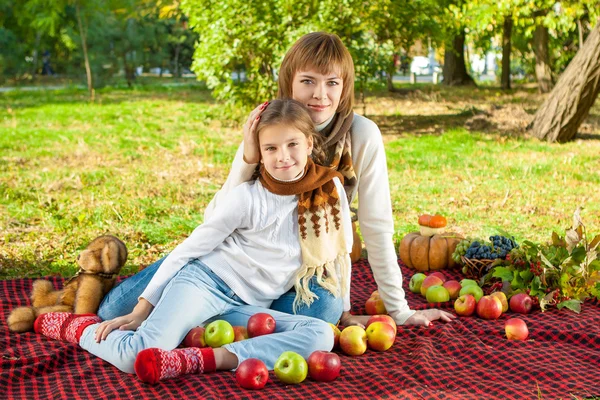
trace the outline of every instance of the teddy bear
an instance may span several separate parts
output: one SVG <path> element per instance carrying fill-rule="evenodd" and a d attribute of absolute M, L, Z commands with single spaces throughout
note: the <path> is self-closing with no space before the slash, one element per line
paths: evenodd
<path fill-rule="evenodd" d="M 9 330 L 13 332 L 23 332 L 32 331 L 34 322 L 39 315 L 50 312 L 72 312 L 76 314 L 93 314 L 97 313 L 100 303 L 107 292 L 114 286 L 118 273 L 126 261 L 128 252 L 124 243 L 113 235 L 104 235 L 96 238 L 79 254 L 77 261 L 79 268 L 78 272 L 66 281 L 61 290 L 55 290 L 51 282 L 44 280 L 35 280 L 32 286 L 31 299 L 31 306 L 14 308 L 7 320 Z"/>

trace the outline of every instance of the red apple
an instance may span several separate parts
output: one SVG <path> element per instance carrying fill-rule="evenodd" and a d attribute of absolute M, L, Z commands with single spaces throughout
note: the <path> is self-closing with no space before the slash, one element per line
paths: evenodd
<path fill-rule="evenodd" d="M 477 308 L 476 308 L 478 316 L 484 319 L 497 319 L 501 316 L 502 312 L 502 304 L 500 300 L 494 296 L 488 295 L 482 297 L 477 303 Z"/>
<path fill-rule="evenodd" d="M 524 340 L 528 337 L 529 333 L 528 328 L 525 322 L 518 318 L 511 318 L 506 321 L 505 325 L 505 329 L 506 335 L 509 340 Z"/>
<path fill-rule="evenodd" d="M 375 290 L 375 292 L 374 290 L 370 296 L 372 298 L 379 298 L 380 296 L 378 290 Z"/>
<path fill-rule="evenodd" d="M 531 298 L 528 294 L 524 293 L 520 293 L 513 295 L 510 299 L 510 308 L 512 312 L 526 314 L 530 312 L 533 304 Z"/>
<path fill-rule="evenodd" d="M 365 330 L 361 327 L 357 326 L 350 326 L 342 330 L 340 338 L 340 347 L 343 352 L 348 355 L 352 356 L 356 356 L 364 354 L 367 348 L 367 338 Z"/>
<path fill-rule="evenodd" d="M 316 381 L 320 381 L 329 382 L 334 380 L 339 376 L 341 368 L 341 362 L 339 356 L 335 353 L 324 351 L 314 351 L 309 357 L 307 361 L 308 365 L 308 373 L 311 378 Z"/>
<path fill-rule="evenodd" d="M 469 316 L 473 314 L 475 310 L 476 306 L 476 301 L 474 296 L 470 294 L 465 294 L 460 296 L 456 299 L 454 303 L 454 307 L 456 312 L 459 316 Z"/>
<path fill-rule="evenodd" d="M 268 381 L 269 374 L 266 365 L 261 360 L 254 358 L 249 358 L 240 363 L 236 371 L 236 380 L 241 387 L 247 389 L 262 389 Z"/>
<path fill-rule="evenodd" d="M 208 347 L 204 339 L 205 329 L 204 327 L 195 327 L 188 332 L 182 343 L 182 347 L 199 347 L 197 348 Z"/>
<path fill-rule="evenodd" d="M 509 306 L 507 298 L 504 292 L 494 292 L 489 295 L 496 297 L 501 301 L 502 305 L 502 312 L 504 313 L 508 311 Z"/>
<path fill-rule="evenodd" d="M 276 321 L 270 314 L 266 313 L 257 313 L 250 317 L 247 324 L 247 331 L 250 338 L 273 333 L 276 327 Z"/>
<path fill-rule="evenodd" d="M 233 327 L 234 331 L 234 342 L 236 342 L 244 340 L 249 338 L 248 332 L 246 328 L 242 326 L 235 326 Z"/>
<path fill-rule="evenodd" d="M 428 275 L 431 276 L 435 276 L 441 279 L 443 283 L 446 282 L 446 277 L 441 271 L 437 271 L 430 274 Z"/>
<path fill-rule="evenodd" d="M 459 296 L 460 291 L 462 288 L 461 284 L 458 281 L 454 280 L 450 280 L 445 282 L 444 281 L 443 287 L 446 288 L 450 296 L 451 301 L 452 300 L 458 298 Z"/>
<path fill-rule="evenodd" d="M 333 348 L 335 348 L 339 347 L 339 343 L 341 332 L 339 328 L 336 325 L 329 323 L 333 331 L 334 335 L 334 344 Z"/>
<path fill-rule="evenodd" d="M 394 332 L 396 335 L 397 331 L 397 326 L 394 320 L 391 316 L 387 315 L 375 315 L 370 317 L 367 323 L 365 328 L 368 328 L 370 324 L 374 323 L 375 322 L 382 322 L 387 323 L 394 328 Z"/>
<path fill-rule="evenodd" d="M 443 281 L 437 276 L 429 275 L 423 281 L 421 285 L 420 291 L 423 296 L 425 296 L 428 288 L 435 285 L 443 285 Z"/>
<path fill-rule="evenodd" d="M 388 324 L 384 322 L 378 321 L 371 324 L 366 330 L 367 340 L 367 344 L 369 348 L 378 351 L 385 351 L 389 349 L 393 344 L 396 336 L 394 329 Z"/>
<path fill-rule="evenodd" d="M 372 297 L 367 300 L 367 301 L 365 305 L 366 314 L 371 315 L 385 314 L 388 312 L 387 311 L 384 304 L 382 299 L 379 297 Z"/>

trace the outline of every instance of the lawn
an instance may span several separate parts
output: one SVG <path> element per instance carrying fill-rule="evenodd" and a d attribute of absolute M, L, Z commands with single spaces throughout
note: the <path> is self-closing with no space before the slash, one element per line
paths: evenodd
<path fill-rule="evenodd" d="M 89 103 L 84 90 L 75 89 L 35 92 L 11 92 L 0 95 L 0 278 L 31 277 L 53 274 L 69 275 L 75 272 L 75 256 L 95 236 L 109 232 L 125 240 L 131 254 L 124 273 L 133 272 L 169 251 L 202 221 L 203 210 L 224 181 L 241 137 L 241 124 L 223 117 L 223 106 L 212 100 L 208 91 L 194 84 L 175 87 L 143 87 L 132 90 L 115 88 L 98 90 L 95 103 Z M 374 92 L 366 96 L 366 114 L 381 126 L 387 153 L 397 241 L 406 233 L 415 229 L 418 215 L 424 212 L 445 213 L 453 230 L 469 236 L 485 236 L 506 230 L 520 240 L 547 241 L 553 229 L 563 233 L 571 224 L 571 217 L 577 206 L 584 206 L 582 215 L 588 231 L 600 234 L 600 103 L 593 108 L 576 141 L 563 145 L 543 143 L 525 136 L 522 129 L 543 98 L 526 86 L 506 93 L 490 86 L 477 89 L 448 89 L 426 86 L 403 86 L 399 93 Z M 364 113 L 363 104 L 358 104 L 355 111 Z"/>

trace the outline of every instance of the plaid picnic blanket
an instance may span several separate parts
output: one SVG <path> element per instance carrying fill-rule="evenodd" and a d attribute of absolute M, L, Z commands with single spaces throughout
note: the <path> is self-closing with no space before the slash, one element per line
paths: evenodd
<path fill-rule="evenodd" d="M 6 319 L 11 308 L 26 304 L 32 281 L 28 279 L 0 281 L 0 313 L 2 320 L 0 331 L 0 399 L 52 399 L 56 398 L 85 399 L 112 399 L 116 398 L 149 399 L 183 398 L 222 399 L 262 398 L 271 400 L 280 398 L 289 399 L 413 398 L 434 399 L 479 398 L 517 399 L 584 398 L 600 396 L 600 307 L 599 302 L 586 302 L 580 315 L 567 310 L 553 310 L 521 316 L 529 325 L 530 339 L 524 342 L 508 341 L 504 336 L 504 321 L 513 315 L 506 314 L 496 321 L 486 321 L 476 317 L 460 318 L 450 323 L 435 322 L 432 327 L 400 327 L 395 344 L 390 350 L 380 353 L 369 350 L 359 358 L 340 355 L 342 362 L 342 374 L 336 381 L 328 383 L 313 382 L 309 379 L 298 385 L 284 385 L 271 373 L 267 386 L 261 391 L 244 390 L 236 384 L 234 372 L 225 372 L 188 376 L 163 382 L 154 386 L 144 384 L 134 375 L 128 375 L 74 345 L 50 340 L 34 333 L 12 334 L 6 329 Z M 353 266 L 352 296 L 353 312 L 364 313 L 364 303 L 376 287 L 368 263 L 363 260 Z M 413 272 L 401 264 L 409 304 L 416 310 L 434 307 L 451 310 L 451 303 L 431 305 L 407 290 L 408 281 Z M 50 278 L 58 286 L 63 283 L 63 278 Z"/>

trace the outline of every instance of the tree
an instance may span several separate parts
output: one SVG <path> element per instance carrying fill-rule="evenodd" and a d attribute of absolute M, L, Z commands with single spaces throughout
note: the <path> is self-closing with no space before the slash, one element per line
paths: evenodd
<path fill-rule="evenodd" d="M 510 71 L 510 61 L 512 48 L 511 43 L 513 20 L 512 15 L 506 15 L 504 19 L 503 27 L 502 46 L 502 64 L 501 87 L 502 89 L 507 90 L 511 88 Z"/>
<path fill-rule="evenodd" d="M 444 24 L 444 28 L 440 31 L 446 38 L 445 43 L 443 73 L 443 79 L 442 84 L 449 86 L 454 86 L 475 85 L 473 78 L 468 74 L 466 66 L 465 57 L 466 26 L 463 20 L 464 16 L 464 8 L 467 2 L 466 0 L 450 0 L 444 7 L 444 11 L 445 21 L 451 21 Z"/>
<path fill-rule="evenodd" d="M 587 116 L 600 91 L 600 20 L 588 36 L 583 45 L 560 78 L 554 89 L 535 115 L 534 119 L 529 127 L 533 136 L 551 142 L 565 142 L 573 140 L 580 125 Z"/>

